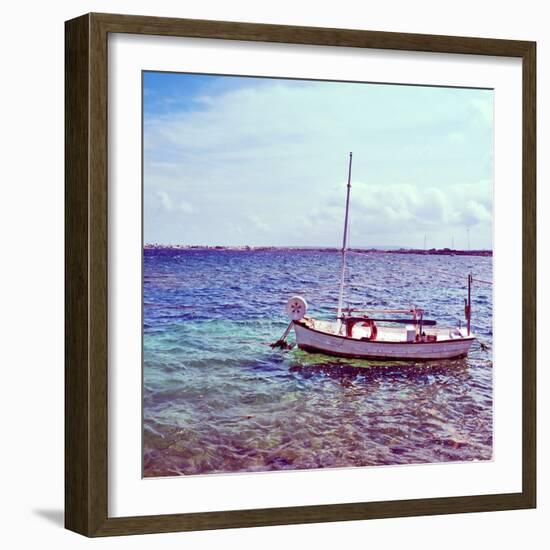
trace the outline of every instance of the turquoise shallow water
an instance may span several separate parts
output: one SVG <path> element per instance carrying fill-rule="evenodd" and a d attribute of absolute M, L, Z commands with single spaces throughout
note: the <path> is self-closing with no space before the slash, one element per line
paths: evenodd
<path fill-rule="evenodd" d="M 143 435 L 144 473 L 145 477 L 215 473 L 484 460 L 492 458 L 492 286 L 475 284 L 473 295 L 473 329 L 488 346 L 488 351 L 475 344 L 467 359 L 418 364 L 339 360 L 294 349 L 289 351 L 273 350 L 267 345 L 279 337 L 288 323 L 283 310 L 287 298 L 298 292 L 307 298 L 312 316 L 332 318 L 338 291 L 339 253 L 328 251 L 264 250 L 256 251 L 148 249 L 144 250 L 144 296 Z M 492 257 L 379 254 L 350 254 L 348 303 L 380 307 L 423 306 L 428 318 L 436 318 L 439 324 L 454 324 L 462 317 L 467 273 L 492 281 Z"/>

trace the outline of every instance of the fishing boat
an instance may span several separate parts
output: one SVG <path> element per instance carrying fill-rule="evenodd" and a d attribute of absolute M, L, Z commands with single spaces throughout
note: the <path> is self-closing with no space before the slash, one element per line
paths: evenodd
<path fill-rule="evenodd" d="M 350 153 L 348 175 L 342 248 L 341 253 L 341 271 L 336 319 L 330 320 L 321 320 L 308 316 L 308 307 L 306 299 L 301 296 L 291 296 L 286 305 L 286 310 L 290 323 L 282 337 L 273 345 L 283 347 L 290 332 L 294 329 L 297 346 L 304 351 L 348 358 L 383 360 L 410 360 L 417 361 L 451 359 L 466 357 L 476 337 L 471 330 L 471 292 L 473 277 L 468 273 L 468 293 L 464 303 L 466 326 L 444 327 L 438 327 L 436 321 L 424 317 L 424 309 L 416 306 L 412 307 L 389 309 L 360 309 L 343 307 L 345 280 L 352 167 L 352 153 Z"/>

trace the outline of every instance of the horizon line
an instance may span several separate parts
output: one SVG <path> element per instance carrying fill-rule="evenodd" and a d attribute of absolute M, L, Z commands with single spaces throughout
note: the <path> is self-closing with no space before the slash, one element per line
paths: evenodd
<path fill-rule="evenodd" d="M 332 250 L 341 251 L 343 248 L 332 245 L 254 245 L 214 245 L 192 244 L 143 243 L 143 248 L 180 248 L 184 249 L 188 248 L 201 249 L 303 249 Z M 492 252 L 493 248 L 469 248 L 471 249 L 459 248 L 441 247 L 421 248 L 408 246 L 390 245 L 369 245 L 365 246 L 348 246 L 346 250 L 410 250 L 426 252 L 431 250 L 440 251 L 446 250 L 460 252 L 472 252 L 477 251 Z"/>

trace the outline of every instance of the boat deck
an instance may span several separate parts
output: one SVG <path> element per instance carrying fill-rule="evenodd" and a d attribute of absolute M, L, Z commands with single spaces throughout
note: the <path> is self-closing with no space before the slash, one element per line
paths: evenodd
<path fill-rule="evenodd" d="M 407 342 L 407 327 L 386 326 L 377 324 L 377 332 L 376 341 L 381 342 Z M 445 327 L 440 328 L 430 327 L 423 328 L 423 331 L 427 337 L 435 337 L 437 341 L 445 341 L 463 338 L 467 336 L 465 329 L 461 329 Z M 333 321 L 327 321 L 307 319 L 307 324 L 312 328 L 330 334 L 338 335 L 340 323 Z M 371 333 L 370 328 L 358 324 L 354 326 L 351 338 L 359 340 L 369 338 Z"/>

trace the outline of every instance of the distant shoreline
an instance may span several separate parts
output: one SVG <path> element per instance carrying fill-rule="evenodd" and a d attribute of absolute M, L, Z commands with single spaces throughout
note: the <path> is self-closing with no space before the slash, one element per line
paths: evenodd
<path fill-rule="evenodd" d="M 249 252 L 272 251 L 305 252 L 328 252 L 332 253 L 341 251 L 335 247 L 296 247 L 274 246 L 213 246 L 191 245 L 174 245 L 144 244 L 144 250 L 206 251 L 230 251 Z M 464 250 L 444 248 L 440 249 L 433 248 L 431 249 L 387 248 L 358 248 L 352 247 L 347 250 L 354 253 L 371 254 L 398 254 L 411 255 L 480 256 L 493 257 L 493 251 L 481 249 L 477 250 Z"/>

